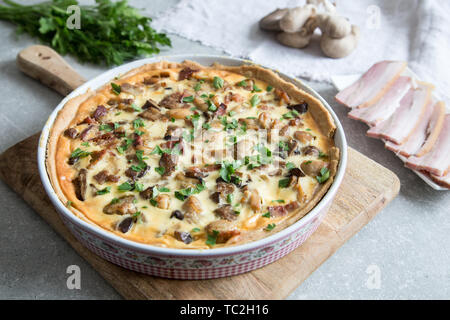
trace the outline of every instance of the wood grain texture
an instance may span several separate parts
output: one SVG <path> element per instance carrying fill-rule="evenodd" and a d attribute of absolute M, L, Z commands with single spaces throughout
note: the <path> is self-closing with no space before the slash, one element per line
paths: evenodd
<path fill-rule="evenodd" d="M 172 280 L 148 276 L 124 269 L 100 258 L 81 245 L 64 225 L 44 191 L 38 172 L 36 155 L 39 133 L 10 148 L 0 156 L 0 177 L 15 191 L 118 291 L 124 298 L 131 299 L 284 299 L 346 241 L 360 230 L 365 225 L 388 203 L 397 195 L 400 185 L 398 178 L 392 172 L 350 148 L 348 155 L 348 166 L 344 179 L 327 216 L 314 234 L 299 248 L 276 262 L 252 272 L 232 277 L 198 281 Z M 20 52 L 17 57 L 17 64 L 22 71 L 65 96 L 86 81 L 74 70 L 53 50 L 44 46 L 31 46 Z M 12 214 L 7 211 L 1 214 Z"/>
<path fill-rule="evenodd" d="M 33 45 L 23 50 L 17 55 L 16 62 L 20 70 L 29 76 L 41 82 L 64 96 L 68 94 L 76 88 L 84 83 L 86 80 L 75 71 L 59 54 L 49 47 L 41 45 Z"/>
<path fill-rule="evenodd" d="M 0 177 L 15 191 L 42 217 L 125 298 L 130 299 L 284 299 L 344 243 L 365 225 L 388 203 L 397 195 L 401 184 L 395 174 L 349 147 L 347 170 L 343 181 L 326 217 L 315 233 L 300 247 L 281 259 L 267 266 L 249 273 L 227 278 L 197 281 L 172 280 L 148 276 L 124 269 L 100 258 L 81 245 L 63 224 L 44 191 L 37 169 L 36 155 L 39 133 L 11 147 L 0 156 Z M 8 211 L 1 214 L 13 214 Z"/>

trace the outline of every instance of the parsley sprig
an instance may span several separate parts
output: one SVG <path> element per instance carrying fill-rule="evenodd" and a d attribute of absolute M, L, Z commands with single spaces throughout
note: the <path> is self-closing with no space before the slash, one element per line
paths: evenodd
<path fill-rule="evenodd" d="M 19 33 L 27 33 L 52 47 L 61 54 L 70 54 L 76 57 L 79 61 L 97 64 L 116 65 L 122 65 L 124 61 L 133 59 L 139 56 L 159 53 L 159 46 L 171 46 L 171 40 L 163 33 L 158 33 L 150 26 L 151 18 L 143 16 L 134 8 L 128 5 L 127 1 L 96 0 L 96 5 L 81 5 L 75 0 L 61 0 L 47 1 L 32 5 L 22 5 L 10 0 L 6 0 L 0 7 L 0 19 L 9 21 L 17 25 Z M 65 10 L 72 5 L 77 5 L 80 9 L 80 29 L 68 29 L 66 22 L 72 13 Z"/>

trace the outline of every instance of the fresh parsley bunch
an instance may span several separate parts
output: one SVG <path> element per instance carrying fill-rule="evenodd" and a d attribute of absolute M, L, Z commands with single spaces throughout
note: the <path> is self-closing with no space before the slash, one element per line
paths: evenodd
<path fill-rule="evenodd" d="M 151 55 L 160 51 L 159 46 L 171 46 L 171 41 L 165 34 L 156 32 L 150 25 L 151 18 L 140 15 L 136 9 L 129 6 L 126 0 L 114 2 L 110 0 L 95 0 L 96 4 L 92 6 L 78 4 L 77 0 L 54 0 L 32 5 L 22 5 L 10 0 L 2 0 L 6 5 L 0 5 L 0 19 L 9 21 L 18 25 L 18 33 L 26 33 L 38 38 L 44 43 L 49 45 L 61 54 L 72 54 L 83 62 L 89 62 L 97 64 L 119 65 L 126 61 L 142 55 Z M 67 29 L 66 22 L 70 15 L 66 11 L 69 5 L 79 5 L 80 11 L 81 29 Z"/>

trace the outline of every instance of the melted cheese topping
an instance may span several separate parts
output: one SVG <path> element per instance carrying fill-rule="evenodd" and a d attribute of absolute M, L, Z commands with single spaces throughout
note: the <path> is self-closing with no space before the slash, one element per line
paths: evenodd
<path fill-rule="evenodd" d="M 304 103 L 287 98 L 284 92 L 257 79 L 247 79 L 242 75 L 221 70 L 203 69 L 195 72 L 186 79 L 179 80 L 180 69 L 150 71 L 127 79 L 117 79 L 115 88 L 108 87 L 81 105 L 73 122 L 59 142 L 58 169 L 59 182 L 72 206 L 83 213 L 88 219 L 106 229 L 132 240 L 166 247 L 189 248 L 213 248 L 237 243 L 242 235 L 253 230 L 264 230 L 269 235 L 276 231 L 276 225 L 305 206 L 313 196 L 319 184 L 327 179 L 328 151 L 333 145 L 333 140 L 323 135 L 304 105 L 299 113 L 293 106 Z M 162 157 L 176 157 L 176 166 L 172 172 L 160 162 Z M 185 174 L 193 167 L 202 172 L 196 178 Z M 219 182 L 233 192 L 217 194 Z M 216 212 L 221 207 L 232 213 L 231 217 Z M 311 164 L 319 164 L 321 171 L 308 171 Z M 120 208 L 124 199 L 133 199 Z M 104 112 L 96 115 L 100 104 Z M 177 136 L 169 134 L 178 127 Z M 156 118 L 149 119 L 149 113 Z"/>

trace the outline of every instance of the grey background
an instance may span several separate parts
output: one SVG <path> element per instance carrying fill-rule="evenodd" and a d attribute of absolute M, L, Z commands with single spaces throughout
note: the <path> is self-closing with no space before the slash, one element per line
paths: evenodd
<path fill-rule="evenodd" d="M 402 185 L 399 196 L 381 212 L 366 226 L 343 246 L 290 295 L 290 299 L 450 299 L 450 197 L 448 192 L 436 191 L 430 188 L 411 171 L 403 167 L 402 162 L 383 147 L 382 142 L 365 137 L 366 125 L 346 118 L 347 110 L 334 102 L 335 89 L 330 85 L 318 83 L 308 83 L 331 104 L 341 120 L 346 132 L 349 145 L 395 172 L 399 176 Z M 4 183 L 0 181 L 0 299 L 120 299 L 118 293 L 95 272 L 86 262 Z M 0 97 L 0 152 L 40 130 L 48 116 L 61 99 L 58 94 L 22 74 L 14 64 L 17 52 L 36 41 L 25 36 L 16 38 L 13 25 L 0 20 Z M 173 49 L 164 50 L 161 54 L 184 54 L 193 53 L 222 54 L 215 50 L 172 35 Z M 174 5 L 178 0 L 129 1 L 134 5 L 141 8 L 147 5 L 146 13 L 151 16 Z M 81 290 L 69 290 L 66 286 L 67 275 L 66 270 L 69 265 L 78 265 L 81 269 Z M 80 65 L 70 57 L 66 57 L 70 64 L 86 78 L 92 78 L 107 69 L 90 65 Z M 381 285 L 379 289 L 369 289 L 366 283 L 369 277 L 367 270 L 372 264 L 380 269 Z"/>

